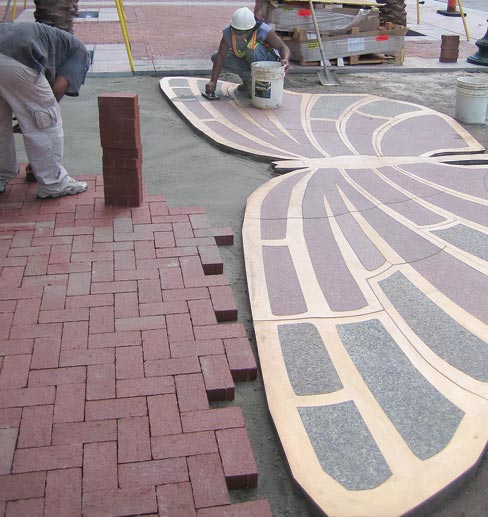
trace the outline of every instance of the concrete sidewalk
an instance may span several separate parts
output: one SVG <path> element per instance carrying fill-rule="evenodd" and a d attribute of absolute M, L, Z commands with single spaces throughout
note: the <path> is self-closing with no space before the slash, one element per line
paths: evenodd
<path fill-rule="evenodd" d="M 211 69 L 210 55 L 217 47 L 220 40 L 222 28 L 228 23 L 235 9 L 243 5 L 253 7 L 253 3 L 244 3 L 234 0 L 219 2 L 213 0 L 177 2 L 171 0 L 149 1 L 133 1 L 124 2 L 136 74 L 165 75 L 208 75 Z M 442 16 L 436 12 L 446 8 L 447 0 L 426 0 L 420 7 L 420 19 L 417 20 L 417 0 L 407 0 L 408 28 L 420 35 L 405 36 L 405 59 L 403 65 L 382 64 L 372 65 L 362 64 L 340 67 L 340 73 L 353 73 L 378 70 L 403 72 L 418 71 L 485 70 L 488 68 L 467 63 L 466 58 L 478 50 L 474 41 L 483 37 L 487 28 L 486 20 L 488 7 L 484 7 L 476 0 L 466 0 L 463 4 L 470 38 L 468 42 L 461 17 Z M 116 9 L 114 3 L 96 0 L 83 0 L 78 4 L 83 17 L 75 21 L 75 33 L 93 52 L 93 63 L 89 73 L 92 76 L 112 74 L 131 75 L 130 67 Z M 461 36 L 458 63 L 439 63 L 441 34 L 457 34 Z M 21 21 L 33 20 L 34 5 L 29 0 L 24 11 L 22 5 L 18 6 L 16 20 Z M 295 63 L 291 68 L 291 73 L 308 73 L 316 71 L 318 67 L 302 67 Z"/>

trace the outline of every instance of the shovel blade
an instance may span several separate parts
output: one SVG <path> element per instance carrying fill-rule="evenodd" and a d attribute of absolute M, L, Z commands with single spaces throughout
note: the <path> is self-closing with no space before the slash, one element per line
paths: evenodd
<path fill-rule="evenodd" d="M 334 71 L 326 69 L 324 69 L 320 71 L 319 70 L 318 75 L 320 82 L 323 86 L 336 86 L 341 84 Z"/>

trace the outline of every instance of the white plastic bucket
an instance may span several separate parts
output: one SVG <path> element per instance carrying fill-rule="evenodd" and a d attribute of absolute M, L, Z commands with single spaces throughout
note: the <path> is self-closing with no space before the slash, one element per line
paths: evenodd
<path fill-rule="evenodd" d="M 476 123 L 481 124 L 485 123 L 488 103 L 488 78 L 471 76 L 465 76 L 457 78 L 455 117 L 458 121 L 468 123 Z"/>
<path fill-rule="evenodd" d="M 284 66 L 280 62 L 264 61 L 259 61 L 251 64 L 252 90 L 251 102 L 254 107 L 262 109 L 272 109 L 281 107 L 283 100 L 283 88 L 285 72 Z"/>

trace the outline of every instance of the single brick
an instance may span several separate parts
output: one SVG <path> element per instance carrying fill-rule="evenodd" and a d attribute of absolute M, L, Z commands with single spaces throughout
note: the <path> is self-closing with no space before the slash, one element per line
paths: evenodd
<path fill-rule="evenodd" d="M 222 339 L 241 337 L 246 337 L 246 330 L 242 323 L 226 323 L 228 324 L 223 324 L 200 326 L 194 328 L 195 338 L 197 340 Z"/>
<path fill-rule="evenodd" d="M 257 488 L 258 472 L 254 457 L 253 451 L 245 428 L 235 428 L 233 429 L 224 429 L 216 431 L 216 436 L 225 477 L 229 489 L 238 489 Z"/>
<path fill-rule="evenodd" d="M 55 388 L 49 385 L 48 387 L 32 388 L 8 389 L 0 390 L 0 408 L 20 407 L 29 406 L 33 406 L 49 404 L 53 404 L 55 397 Z"/>
<path fill-rule="evenodd" d="M 23 409 L 21 424 L 17 447 L 20 448 L 31 448 L 51 445 L 51 441 L 53 421 L 53 405 L 47 405 L 45 406 L 39 406 L 27 407 Z"/>
<path fill-rule="evenodd" d="M 189 314 L 172 314 L 166 316 L 166 321 L 167 325 L 169 342 L 188 341 L 194 339 L 192 322 Z"/>
<path fill-rule="evenodd" d="M 177 289 L 184 288 L 183 277 L 180 269 L 175 267 L 175 268 L 160 269 L 161 283 L 161 288 L 166 290 L 169 289 Z"/>
<path fill-rule="evenodd" d="M 175 382 L 172 376 L 166 376 L 162 377 L 155 377 L 120 380 L 117 381 L 117 398 L 127 397 L 143 396 L 175 393 Z"/>
<path fill-rule="evenodd" d="M 10 428 L 8 429 L 0 429 L 0 475 L 10 474 L 12 466 L 12 463 L 16 446 L 18 433 L 18 428 Z"/>
<path fill-rule="evenodd" d="M 63 469 L 73 467 L 81 467 L 82 463 L 82 448 L 81 444 L 74 444 L 70 445 L 62 445 L 21 449 L 17 449 L 14 456 L 13 473 L 30 472 L 48 470 Z"/>
<path fill-rule="evenodd" d="M 22 408 L 5 408 L 0 410 L 0 428 L 19 427 L 21 422 Z"/>
<path fill-rule="evenodd" d="M 114 441 L 99 443 L 95 442 L 85 444 L 83 458 L 83 491 L 85 492 L 118 489 L 117 470 L 117 443 Z"/>
<path fill-rule="evenodd" d="M 200 325 L 210 325 L 218 323 L 217 322 L 216 314 L 211 301 L 207 299 L 201 300 L 192 300 L 188 301 L 188 307 L 189 307 L 192 324 L 195 326 Z"/>
<path fill-rule="evenodd" d="M 88 335 L 89 321 L 84 321 L 82 322 L 68 322 L 63 324 L 63 330 L 61 344 L 61 348 L 63 351 L 72 350 L 86 350 L 88 346 Z"/>
<path fill-rule="evenodd" d="M 157 329 L 151 330 L 142 331 L 143 356 L 145 361 L 170 358 L 170 353 L 166 329 Z"/>
<path fill-rule="evenodd" d="M 154 487 L 148 488 L 127 488 L 107 491 L 103 490 L 83 493 L 83 515 L 96 515 L 100 516 L 113 515 L 140 515 L 148 513 L 157 512 L 157 507 L 156 496 Z"/>
<path fill-rule="evenodd" d="M 35 339 L 32 357 L 30 366 L 31 370 L 40 369 L 57 368 L 59 364 L 61 341 L 60 337 L 48 338 L 39 338 Z"/>
<path fill-rule="evenodd" d="M 91 294 L 113 293 L 124 292 L 135 292 L 137 289 L 137 281 L 124 281 L 114 282 L 109 280 L 107 281 L 102 281 L 94 283 L 91 287 Z"/>
<path fill-rule="evenodd" d="M 32 338 L 28 339 L 12 340 L 0 340 L 0 357 L 3 356 L 22 354 L 28 354 L 32 353 L 34 342 Z"/>
<path fill-rule="evenodd" d="M 86 400 L 90 400 L 111 399 L 116 398 L 115 389 L 115 366 L 112 362 L 111 364 L 107 364 L 91 365 L 87 367 L 87 375 Z"/>
<path fill-rule="evenodd" d="M 56 337 L 61 336 L 62 327 L 62 323 L 48 323 L 44 324 L 38 324 L 28 325 L 14 326 L 11 328 L 10 339 L 33 338 L 52 337 Z"/>
<path fill-rule="evenodd" d="M 115 323 L 116 331 L 120 332 L 150 330 L 166 328 L 166 321 L 164 316 L 141 316 L 141 317 L 118 319 L 116 319 Z"/>
<path fill-rule="evenodd" d="M 66 308 L 80 308 L 85 307 L 89 308 L 96 307 L 109 306 L 113 306 L 114 302 L 113 294 L 101 294 L 99 295 L 93 295 L 71 296 L 66 299 Z"/>
<path fill-rule="evenodd" d="M 106 349 L 76 350 L 69 350 L 61 352 L 60 361 L 60 366 L 79 366 L 101 364 L 109 364 L 115 362 L 115 353 L 113 348 L 104 348 Z"/>
<path fill-rule="evenodd" d="M 126 318 L 131 318 L 139 316 L 139 309 L 138 292 L 131 292 L 129 293 L 115 293 L 115 317 L 119 319 Z"/>
<path fill-rule="evenodd" d="M 134 251 L 114 251 L 114 271 L 123 270 L 134 270 L 136 266 L 135 260 L 135 256 Z"/>
<path fill-rule="evenodd" d="M 174 483 L 161 485 L 156 487 L 159 512 L 160 517 L 185 516 L 192 517 L 196 515 L 192 489 L 190 482 L 185 482 L 183 483 Z"/>
<path fill-rule="evenodd" d="M 91 290 L 92 294 L 107 292 L 113 292 L 109 290 L 104 290 L 97 284 L 102 284 L 105 286 L 114 280 L 114 264 L 111 258 L 108 260 L 98 260 L 93 262 L 92 267 L 92 274 L 91 279 L 94 284 L 92 285 Z M 111 253 L 106 253 L 107 255 L 111 255 Z M 97 291 L 98 288 L 101 291 Z"/>
<path fill-rule="evenodd" d="M 140 487 L 145 487 L 173 483 L 186 482 L 189 480 L 186 462 L 185 458 L 172 458 L 170 459 L 157 460 L 123 464 L 119 465 L 119 484 L 121 488 Z"/>
<path fill-rule="evenodd" d="M 223 262 L 219 251 L 216 245 L 212 246 L 199 246 L 198 249 L 199 254 L 203 270 L 205 275 L 217 275 L 223 273 Z"/>
<path fill-rule="evenodd" d="M 118 463 L 126 463 L 144 461 L 151 459 L 151 450 L 149 434 L 149 423 L 147 417 L 134 417 L 132 418 L 123 418 L 118 421 Z"/>
<path fill-rule="evenodd" d="M 164 436 L 153 436 L 151 439 L 153 457 L 162 459 L 180 457 L 186 457 L 199 454 L 214 453 L 218 452 L 218 448 L 214 431 L 203 431 L 205 432 L 186 433 L 182 433 Z"/>
<path fill-rule="evenodd" d="M 229 428 L 244 427 L 245 425 L 241 407 L 227 407 L 221 408 L 182 413 L 181 420 L 183 431 L 186 433 L 209 430 L 216 430 Z"/>
<path fill-rule="evenodd" d="M 139 305 L 140 316 L 153 316 L 160 315 L 177 314 L 188 313 L 189 310 L 187 302 L 183 301 L 172 301 L 174 302 L 151 303 L 146 303 Z"/>
<path fill-rule="evenodd" d="M 46 492 L 44 514 L 45 517 L 57 517 L 63 515 L 81 515 L 81 469 L 77 468 L 69 468 L 71 469 L 55 470 L 47 473 Z"/>
<path fill-rule="evenodd" d="M 3 364 L 0 371 L 0 389 L 17 388 L 22 388 L 26 386 L 28 377 L 31 360 L 31 354 L 26 354 L 24 355 L 16 355 L 6 356 L 3 361 Z"/>
<path fill-rule="evenodd" d="M 46 476 L 46 472 L 35 472 L 31 473 L 7 475 L 0 476 L 0 501 L 17 500 L 22 499 L 44 497 L 45 484 Z"/>
<path fill-rule="evenodd" d="M 253 380 L 257 379 L 257 364 L 248 338 L 232 338 L 223 340 L 228 363 L 233 378 L 235 382 Z"/>
<path fill-rule="evenodd" d="M 90 294 L 91 274 L 83 272 L 81 273 L 70 273 L 67 288 L 66 295 L 69 296 L 82 295 L 86 295 Z"/>
<path fill-rule="evenodd" d="M 148 377 L 157 377 L 169 375 L 192 373 L 196 373 L 202 371 L 197 357 L 182 357 L 184 358 L 167 359 L 148 361 L 144 363 L 145 375 Z"/>
<path fill-rule="evenodd" d="M 219 339 L 214 340 L 192 341 L 171 343 L 170 348 L 172 358 L 189 357 L 196 356 L 224 354 L 223 340 Z"/>
<path fill-rule="evenodd" d="M 203 377 L 201 374 L 191 374 L 187 375 L 175 375 L 176 391 L 178 400 L 178 404 L 181 412 L 202 410 L 209 409 L 209 404 Z"/>
<path fill-rule="evenodd" d="M 33 324 L 39 323 L 38 319 L 41 302 L 41 299 L 27 299 L 25 300 L 19 300 L 16 307 L 14 316 L 12 322 L 13 325 Z M 60 288 L 65 290 L 65 286 L 46 286 L 45 290 L 50 287 L 57 289 Z M 63 298 L 63 308 L 64 306 L 64 296 Z"/>
<path fill-rule="evenodd" d="M 158 281 L 152 280 L 138 280 L 138 285 L 139 303 L 155 303 L 162 302 L 162 294 L 161 287 Z M 151 271 L 150 269 L 146 271 Z"/>
<path fill-rule="evenodd" d="M 89 319 L 89 312 L 87 308 L 77 308 L 75 309 L 70 309 L 48 310 L 47 311 L 41 310 L 39 314 L 39 323 L 59 323 L 70 322 L 85 321 Z"/>
<path fill-rule="evenodd" d="M 70 422 L 80 422 L 84 420 L 85 387 L 85 383 L 79 383 L 75 384 L 63 384 L 56 387 L 56 399 L 54 409 L 54 415 L 53 420 L 55 423 Z"/>
<path fill-rule="evenodd" d="M 225 355 L 213 355 L 211 356 L 204 356 L 200 357 L 200 361 L 207 394 L 210 401 L 227 400 L 234 400 L 234 384 Z"/>
<path fill-rule="evenodd" d="M 44 498 L 32 498 L 34 499 L 29 499 L 13 501 L 9 501 L 6 506 L 6 511 L 5 515 L 9 517 L 22 517 L 26 516 L 33 517 L 44 517 Z"/>
<path fill-rule="evenodd" d="M 82 422 L 70 423 L 54 424 L 52 434 L 52 445 L 64 445 L 69 444 L 114 441 L 117 439 L 117 431 L 116 420 L 100 420 L 102 421 Z"/>
<path fill-rule="evenodd" d="M 216 318 L 218 322 L 222 322 L 237 321 L 238 311 L 232 290 L 230 286 L 218 286 L 209 288 L 210 295 Z"/>
<path fill-rule="evenodd" d="M 110 348 L 134 346 L 141 344 L 141 335 L 139 331 L 118 331 L 114 333 L 107 333 L 90 335 L 88 345 L 90 349 Z"/>
<path fill-rule="evenodd" d="M 89 330 L 90 334 L 107 333 L 114 332 L 115 328 L 114 317 L 114 308 L 111 306 L 105 306 L 101 307 L 94 307 L 90 308 L 89 326 Z"/>
<path fill-rule="evenodd" d="M 194 499 L 196 508 L 229 504 L 230 500 L 219 455 L 215 453 L 213 454 L 205 454 L 188 457 L 187 461 Z"/>
<path fill-rule="evenodd" d="M 134 398 L 113 399 L 98 401 L 87 401 L 86 404 L 85 417 L 86 421 L 122 418 L 137 416 L 147 416 L 146 398 L 142 397 L 132 397 Z"/>
<path fill-rule="evenodd" d="M 66 368 L 60 368 L 36 370 L 30 372 L 28 383 L 29 387 L 44 386 L 77 383 L 81 383 L 86 381 L 86 367 L 68 367 Z"/>
<path fill-rule="evenodd" d="M 159 436 L 182 433 L 180 418 L 180 413 L 178 408 L 176 396 L 173 394 L 168 394 L 164 395 L 152 396 L 147 397 L 147 401 L 149 413 L 151 436 Z"/>
<path fill-rule="evenodd" d="M 116 349 L 116 379 L 125 379 L 144 378 L 144 369 L 143 362 L 142 347 L 138 346 L 134 346 L 130 347 L 121 347 Z"/>
<path fill-rule="evenodd" d="M 185 301 L 195 299 L 204 299 L 210 297 L 207 287 L 199 287 L 197 288 L 173 289 L 163 291 L 163 300 L 166 302 L 181 301 Z"/>

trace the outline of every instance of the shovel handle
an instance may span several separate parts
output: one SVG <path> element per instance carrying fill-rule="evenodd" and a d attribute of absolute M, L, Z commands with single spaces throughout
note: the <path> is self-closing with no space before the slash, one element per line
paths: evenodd
<path fill-rule="evenodd" d="M 326 67 L 326 63 L 325 54 L 320 34 L 319 26 L 318 25 L 316 16 L 315 11 L 312 0 L 309 0 L 309 5 L 312 16 L 314 26 L 316 34 L 318 41 L 320 53 L 324 66 L 325 69 Z"/>

